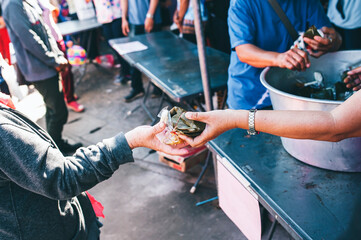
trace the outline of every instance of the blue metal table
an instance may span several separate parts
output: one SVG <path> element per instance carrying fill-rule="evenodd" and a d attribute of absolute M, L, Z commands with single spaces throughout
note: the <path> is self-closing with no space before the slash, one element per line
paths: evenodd
<path fill-rule="evenodd" d="M 245 130 L 235 129 L 225 133 L 209 143 L 211 150 L 226 164 L 230 171 L 237 171 L 243 179 L 238 180 L 250 183 L 248 191 L 257 195 L 258 200 L 295 239 L 361 239 L 361 173 L 348 173 L 336 172 L 313 167 L 297 160 L 287 153 L 282 146 L 279 137 L 261 133 L 254 137 L 249 137 Z"/>
<path fill-rule="evenodd" d="M 75 34 L 86 31 L 98 28 L 102 26 L 97 20 L 96 18 L 90 18 L 92 19 L 79 20 L 75 20 L 58 23 L 57 24 L 57 25 L 59 28 L 62 35 L 65 36 Z"/>
<path fill-rule="evenodd" d="M 203 94 L 203 90 L 199 65 L 197 46 L 167 31 L 158 32 L 130 37 L 115 39 L 109 41 L 111 46 L 118 43 L 125 43 L 134 41 L 138 41 L 147 46 L 147 50 L 125 54 L 120 54 L 125 60 L 149 77 L 153 84 L 160 88 L 162 91 L 174 101 L 180 103 L 194 98 Z M 207 48 L 207 58 L 212 92 L 226 89 L 227 85 L 229 59 L 229 55 L 217 50 L 211 48 Z"/>

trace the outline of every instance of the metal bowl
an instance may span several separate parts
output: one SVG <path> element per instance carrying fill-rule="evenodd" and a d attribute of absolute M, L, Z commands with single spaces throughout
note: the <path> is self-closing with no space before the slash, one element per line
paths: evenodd
<path fill-rule="evenodd" d="M 317 59 L 311 57 L 311 67 L 304 72 L 291 71 L 286 69 L 276 68 L 268 68 L 264 69 L 261 75 L 261 82 L 269 91 L 274 110 L 313 110 L 330 111 L 340 105 L 342 101 L 321 100 L 302 97 L 292 94 L 295 90 L 295 83 L 296 79 L 302 79 L 309 82 L 313 80 L 313 72 L 322 72 L 326 86 L 330 86 L 341 79 L 342 72 L 348 69 L 348 67 L 361 62 L 361 51 L 340 51 L 327 54 Z M 346 139 L 336 143 L 323 141 L 307 140 L 302 140 L 286 138 L 281 138 L 283 146 L 289 154 L 301 161 L 314 166 L 331 170 L 349 172 L 361 172 L 361 137 Z"/>

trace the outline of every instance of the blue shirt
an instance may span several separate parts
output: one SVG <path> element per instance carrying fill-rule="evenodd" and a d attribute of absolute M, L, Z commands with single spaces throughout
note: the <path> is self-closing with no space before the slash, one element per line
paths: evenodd
<path fill-rule="evenodd" d="M 144 25 L 144 24 L 149 7 L 150 4 L 150 0 L 128 0 L 128 7 L 129 23 L 135 25 Z M 155 24 L 159 24 L 161 23 L 161 19 L 160 15 L 159 6 L 158 6 L 154 14 L 154 22 Z"/>
<path fill-rule="evenodd" d="M 267 0 L 231 0 L 228 19 L 231 46 L 233 50 L 238 46 L 244 44 L 252 44 L 264 50 L 282 53 L 287 51 L 294 42 L 280 19 Z M 232 51 L 229 69 L 228 90 L 228 95 L 227 104 L 232 109 L 241 109 L 262 108 L 272 105 L 266 89 L 260 82 L 260 74 L 264 68 L 256 68 L 240 61 L 235 51 Z M 278 0 L 281 7 L 297 31 L 303 32 L 312 25 L 322 29 L 323 26 L 332 27 L 322 7 L 319 0 Z"/>

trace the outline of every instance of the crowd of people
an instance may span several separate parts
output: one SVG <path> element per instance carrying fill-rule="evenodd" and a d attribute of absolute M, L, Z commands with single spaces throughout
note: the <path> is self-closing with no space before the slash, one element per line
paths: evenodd
<path fill-rule="evenodd" d="M 62 136 L 62 130 L 68 116 L 67 107 L 79 112 L 84 111 L 84 107 L 78 103 L 74 88 L 74 78 L 66 53 L 66 44 L 57 27 L 56 22 L 76 19 L 81 16 L 77 4 L 82 1 L 94 8 L 97 19 L 102 25 L 102 35 L 105 40 L 148 33 L 176 26 L 178 35 L 191 42 L 196 43 L 192 0 L 51 0 L 1 0 L 0 32 L 1 30 L 0 51 L 7 64 L 14 64 L 9 48 L 12 44 L 15 52 L 17 75 L 36 88 L 43 97 L 46 108 L 46 126 L 47 132 L 15 109 L 8 96 L 0 95 L 0 189 L 2 201 L 0 201 L 0 239 L 53 239 L 99 239 L 101 225 L 97 219 L 86 191 L 98 183 L 109 178 L 122 164 L 133 161 L 132 148 L 145 147 L 172 154 L 179 155 L 188 153 L 185 145 L 199 146 L 232 128 L 245 128 L 253 135 L 260 131 L 286 137 L 330 141 L 339 141 L 345 138 L 361 136 L 361 111 L 356 107 L 361 99 L 361 92 L 357 92 L 332 112 L 314 111 L 277 111 L 267 110 L 272 105 L 267 90 L 261 84 L 259 78 L 262 69 L 269 66 L 284 68 L 296 71 L 305 71 L 310 65 L 309 56 L 318 57 L 331 51 L 360 49 L 361 37 L 360 0 L 329 1 L 305 0 L 300 1 L 282 0 L 276 1 L 297 32 L 303 32 L 312 25 L 321 30 L 325 37 L 302 38 L 309 47 L 307 51 L 292 47 L 294 39 L 271 5 L 261 0 L 200 0 L 202 23 L 210 46 L 230 54 L 230 65 L 228 71 L 228 109 L 201 113 L 186 113 L 187 118 L 207 123 L 204 133 L 194 139 L 183 136 L 185 143 L 172 147 L 163 143 L 155 136 L 166 128 L 162 122 L 154 126 L 141 126 L 91 146 L 79 148 L 82 144 L 69 144 Z M 144 89 L 140 72 L 127 64 L 121 56 L 114 54 L 122 67 L 114 82 L 124 84 L 131 80 L 131 90 L 124 100 L 130 102 L 144 95 Z M 361 67 L 349 72 L 345 82 L 348 88 L 358 91 L 361 87 Z M 96 41 L 92 41 L 92 45 L 83 44 L 91 60 L 100 53 Z M 6 87 L 0 72 L 1 92 L 10 93 Z M 85 32 L 79 37 L 84 41 L 89 41 Z M 76 150 L 75 155 L 66 157 L 62 155 Z M 154 95 L 160 90 L 154 87 Z"/>

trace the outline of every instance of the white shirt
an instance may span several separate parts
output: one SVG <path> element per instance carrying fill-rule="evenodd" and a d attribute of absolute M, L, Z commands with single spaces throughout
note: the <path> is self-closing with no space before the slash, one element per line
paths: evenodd
<path fill-rule="evenodd" d="M 330 0 L 329 3 L 328 11 L 327 15 L 332 23 L 336 25 L 338 27 L 346 29 L 353 29 L 360 28 L 361 26 L 361 0 L 343 0 L 343 10 L 345 18 L 342 18 L 342 16 L 336 7 L 338 0 Z"/>

